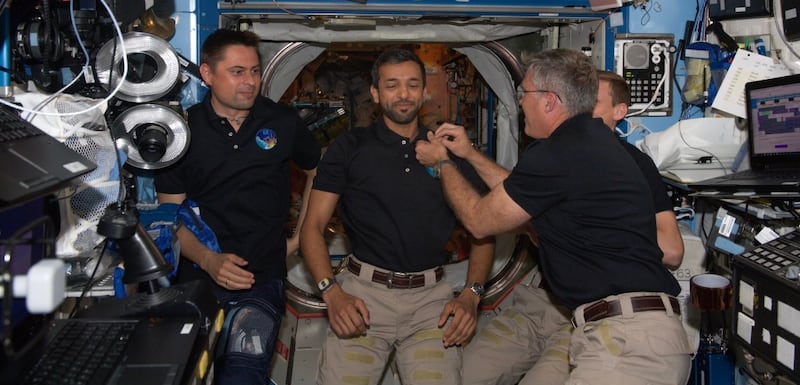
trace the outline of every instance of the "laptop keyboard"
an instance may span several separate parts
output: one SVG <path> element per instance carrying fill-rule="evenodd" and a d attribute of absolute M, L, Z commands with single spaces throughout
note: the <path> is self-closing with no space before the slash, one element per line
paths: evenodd
<path fill-rule="evenodd" d="M 59 385 L 83 385 L 104 384 L 112 373 L 124 351 L 130 337 L 137 325 L 137 321 L 120 320 L 116 321 L 106 321 L 71 319 L 48 345 L 43 356 L 30 371 L 23 384 L 28 385 L 38 384 Z"/>
<path fill-rule="evenodd" d="M 27 122 L 17 115 L 16 116 L 5 107 L 0 107 L 0 143 L 7 142 L 24 138 L 40 135 L 42 132 L 31 130 L 28 125 Z"/>

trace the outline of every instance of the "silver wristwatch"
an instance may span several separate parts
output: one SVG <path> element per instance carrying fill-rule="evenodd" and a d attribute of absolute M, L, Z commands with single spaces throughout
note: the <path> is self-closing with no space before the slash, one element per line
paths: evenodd
<path fill-rule="evenodd" d="M 485 292 L 485 289 L 483 285 L 477 282 L 472 282 L 469 287 L 469 288 L 473 293 L 479 297 L 483 296 Z"/>

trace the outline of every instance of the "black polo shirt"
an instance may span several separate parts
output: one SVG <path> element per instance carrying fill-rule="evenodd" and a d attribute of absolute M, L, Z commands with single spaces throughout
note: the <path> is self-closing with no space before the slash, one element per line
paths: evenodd
<path fill-rule="evenodd" d="M 673 210 L 673 205 L 666 191 L 666 187 L 660 174 L 652 159 L 647 155 L 631 144 L 620 138 L 620 142 L 629 154 L 634 160 L 645 178 L 650 189 L 652 198 L 654 203 L 654 208 L 656 213 Z"/>
<path fill-rule="evenodd" d="M 367 128 L 357 128 L 338 136 L 326 151 L 318 167 L 313 189 L 339 194 L 338 212 L 351 244 L 352 251 L 356 257 L 366 262 L 388 270 L 403 272 L 420 271 L 444 264 L 448 258 L 446 245 L 456 225 L 455 215 L 445 201 L 440 181 L 432 177 L 424 167 L 415 159 L 415 142 L 425 138 L 428 130 L 421 127 L 415 139 L 404 138 L 387 128 L 381 118 L 377 124 Z M 460 169 L 475 183 L 475 171 L 462 159 L 455 159 Z"/>
<path fill-rule="evenodd" d="M 223 252 L 234 253 L 249 261 L 246 269 L 256 274 L 256 279 L 283 279 L 286 274 L 286 234 L 284 228 L 288 218 L 290 197 L 289 174 L 289 160 L 293 161 L 302 169 L 313 169 L 319 161 L 320 148 L 307 127 L 294 110 L 259 96 L 238 133 L 234 131 L 225 118 L 217 116 L 210 105 L 210 92 L 203 101 L 188 110 L 188 123 L 191 130 L 191 142 L 187 153 L 176 164 L 157 174 L 155 180 L 156 191 L 164 193 L 184 193 L 199 204 L 201 216 L 215 232 Z"/>
<path fill-rule="evenodd" d="M 637 291 L 662 292 L 677 295 L 680 290 L 678 283 L 662 264 L 662 254 L 657 244 L 654 207 L 651 199 L 641 199 L 651 195 L 651 191 L 636 164 L 612 132 L 598 119 L 592 119 L 589 114 L 581 114 L 566 121 L 548 138 L 534 142 L 522 154 L 519 162 L 503 184 L 510 197 L 533 217 L 533 224 L 539 234 L 541 267 L 554 294 L 570 309 L 612 295 Z"/>

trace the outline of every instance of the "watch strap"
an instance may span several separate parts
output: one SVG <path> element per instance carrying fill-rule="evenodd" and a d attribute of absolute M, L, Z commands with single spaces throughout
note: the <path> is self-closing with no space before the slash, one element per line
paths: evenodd
<path fill-rule="evenodd" d="M 331 288 L 336 283 L 335 279 L 328 277 L 321 279 L 317 284 L 317 287 L 321 294 L 323 294 Z"/>
<path fill-rule="evenodd" d="M 440 179 L 441 175 L 441 167 L 445 164 L 450 164 L 457 168 L 456 164 L 453 160 L 449 159 L 445 159 L 439 161 L 434 164 L 433 168 L 434 174 L 434 178 L 439 179 Z"/>

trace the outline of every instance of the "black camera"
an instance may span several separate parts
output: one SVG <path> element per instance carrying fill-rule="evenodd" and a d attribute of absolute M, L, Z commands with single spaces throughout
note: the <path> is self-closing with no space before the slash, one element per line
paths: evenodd
<path fill-rule="evenodd" d="M 15 57 L 15 79 L 20 82 L 31 80 L 39 90 L 50 93 L 56 92 L 80 76 L 91 59 L 94 50 L 116 36 L 114 25 L 108 10 L 96 1 L 67 2 L 51 0 L 43 0 L 36 2 L 13 2 L 11 8 L 11 22 L 15 25 L 13 46 Z M 114 18 L 123 30 L 146 11 L 144 0 L 107 1 Z M 71 93 L 82 91 L 87 83 L 82 79 L 65 91 Z"/>

